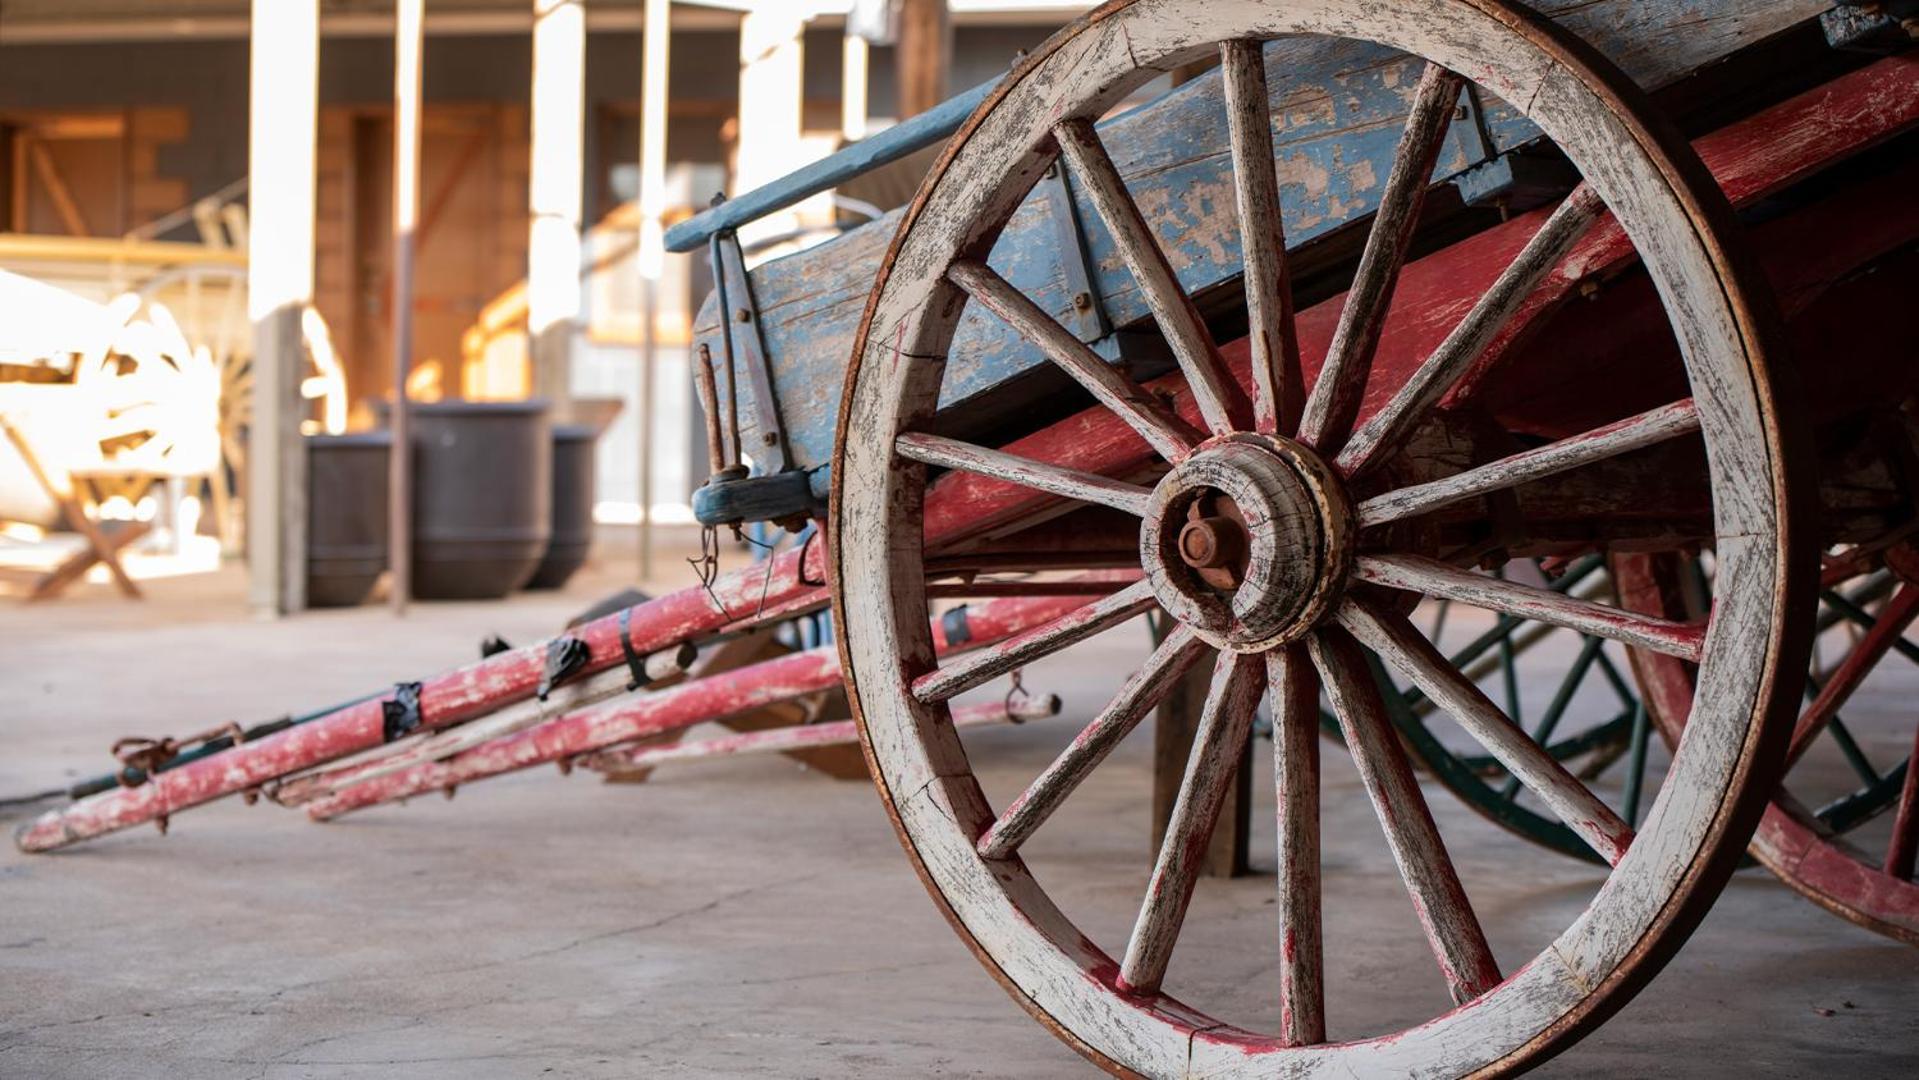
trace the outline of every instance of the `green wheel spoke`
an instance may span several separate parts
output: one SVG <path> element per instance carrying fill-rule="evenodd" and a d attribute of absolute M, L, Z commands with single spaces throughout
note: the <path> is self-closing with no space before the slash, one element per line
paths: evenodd
<path fill-rule="evenodd" d="M 1630 748 L 1628 754 L 1628 767 L 1622 798 L 1622 816 L 1628 824 L 1636 828 L 1640 818 L 1639 814 L 1644 785 L 1650 724 L 1649 714 L 1642 700 L 1634 709 L 1631 718 Z"/>
<path fill-rule="evenodd" d="M 1837 834 L 1843 834 L 1858 827 L 1894 805 L 1901 791 L 1910 762 L 1905 760 L 1887 773 L 1877 782 L 1837 798 L 1815 811 L 1815 816 L 1828 828 Z"/>
<path fill-rule="evenodd" d="M 1605 639 L 1589 636 L 1585 640 L 1580 653 L 1560 685 L 1539 723 L 1531 734 L 1534 742 L 1547 747 L 1553 732 L 1592 665 Z M 1502 799 L 1509 801 L 1516 798 L 1521 786 L 1518 776 L 1511 776 L 1500 792 Z"/>

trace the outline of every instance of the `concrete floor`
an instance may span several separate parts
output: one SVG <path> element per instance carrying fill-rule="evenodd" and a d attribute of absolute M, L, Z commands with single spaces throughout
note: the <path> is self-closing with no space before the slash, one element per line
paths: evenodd
<path fill-rule="evenodd" d="M 143 829 L 51 857 L 0 853 L 0 1077 L 354 1077 L 1087 1075 L 1092 1070 L 1018 1010 L 962 948 L 923 894 L 868 787 L 824 780 L 774 758 L 678 767 L 637 788 L 539 770 L 318 828 L 280 808 L 223 803 L 178 816 L 168 838 Z M 156 582 L 151 603 L 131 606 L 94 587 L 51 607 L 0 606 L 1 795 L 101 770 L 113 736 L 187 731 L 311 706 L 465 661 L 484 632 L 533 639 L 617 584 L 619 566 L 603 566 L 561 594 L 492 605 L 420 605 L 402 622 L 375 608 L 257 624 L 243 615 L 237 575 Z M 1551 1077 L 1919 1076 L 1919 953 L 1846 925 L 1750 870 L 1740 874 L 1673 967 L 1605 1027 L 1539 1073 Z M 1325 780 L 1330 1010 L 1335 1036 L 1363 1035 L 1429 1016 L 1442 992 L 1351 766 L 1329 748 Z M 1069 913 L 1111 950 L 1123 944 L 1145 871 L 1148 740 L 1132 738 L 1030 846 L 1034 865 Z M 1428 796 L 1500 959 L 1514 967 L 1565 924 L 1596 883 L 1594 870 L 1512 840 L 1433 789 Z M 1270 877 L 1202 883 L 1168 985 L 1229 1020 L 1270 1022 L 1270 938 Z M 1131 626 L 1108 635 L 1099 662 L 1033 668 L 1028 685 L 1067 697 L 1062 720 L 984 733 L 970 743 L 991 795 L 1003 797 L 1035 773 L 1144 649 L 1144 633 Z M 1254 851 L 1271 851 L 1269 822 Z"/>

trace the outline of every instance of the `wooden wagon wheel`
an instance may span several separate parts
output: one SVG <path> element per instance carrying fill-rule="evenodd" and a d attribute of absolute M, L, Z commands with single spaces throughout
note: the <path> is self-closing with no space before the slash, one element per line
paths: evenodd
<path fill-rule="evenodd" d="M 1839 558 L 1849 572 L 1828 573 L 1815 626 L 1819 645 L 1788 754 L 1789 770 L 1749 844 L 1752 855 L 1790 887 L 1850 921 L 1909 944 L 1919 945 L 1919 881 L 1914 878 L 1915 854 L 1919 852 L 1919 779 L 1912 770 L 1919 730 L 1908 707 L 1890 706 L 1905 715 L 1892 732 L 1903 761 L 1869 753 L 1864 732 L 1855 732 L 1840 713 L 1850 704 L 1880 696 L 1882 705 L 1904 700 L 1897 672 L 1883 669 L 1919 663 L 1919 637 L 1912 628 L 1919 611 L 1919 549 L 1906 542 L 1865 560 Z M 1660 733 L 1672 744 L 1680 738 L 1692 707 L 1695 674 L 1688 663 L 1635 652 L 1632 663 Z M 1689 565 L 1671 556 L 1634 556 L 1616 560 L 1625 602 L 1639 610 L 1678 613 L 1691 605 L 1684 587 Z M 1823 755 L 1845 765 L 1838 779 L 1816 759 Z M 1872 836 L 1874 822 L 1891 826 Z"/>
<path fill-rule="evenodd" d="M 229 548 L 238 549 L 237 520 L 230 509 L 234 490 L 245 490 L 247 430 L 253 408 L 253 340 L 247 305 L 247 269 L 215 264 L 190 264 L 163 272 L 141 286 L 132 318 L 152 321 L 217 374 L 219 393 L 219 435 L 225 470 L 209 475 L 208 482 L 223 539 Z M 309 308 L 301 321 L 307 359 L 302 371 L 302 397 L 319 400 L 319 429 L 336 434 L 344 430 L 346 401 L 343 371 L 335 355 L 325 323 L 316 310 Z"/>
<path fill-rule="evenodd" d="M 1786 710 L 1805 651 L 1808 566 L 1789 423 L 1774 392 L 1768 306 L 1727 246 L 1728 208 L 1685 145 L 1646 122 L 1637 92 L 1599 57 L 1499 0 L 1306 0 L 1290 3 L 1137 0 L 1105 5 L 1028 57 L 954 138 L 902 223 L 872 294 L 848 375 L 834 460 L 830 563 L 846 680 L 879 788 L 905 847 L 952 924 L 1011 995 L 1070 1044 L 1107 1069 L 1153 1075 L 1452 1074 L 1519 1069 L 1608 1016 L 1672 954 L 1718 891 L 1760 809 Z M 1600 211 L 1609 209 L 1654 279 L 1683 356 L 1691 398 L 1419 487 L 1391 491 L 1387 459 Z M 1401 545 L 1399 521 L 1697 432 L 1705 448 L 1720 572 L 1710 622 L 1687 625 L 1484 578 Z M 1552 622 L 1698 661 L 1701 687 L 1688 736 L 1638 836 L 1440 657 L 1405 617 L 1401 599 L 1420 592 Z M 1259 40 L 1297 33 L 1358 38 L 1428 61 L 1330 356 L 1309 398 L 1296 360 Z M 1397 394 L 1355 430 L 1359 392 L 1462 76 L 1515 105 L 1556 142 L 1587 179 Z M 1363 652 L 1369 647 L 1431 694 L 1612 866 L 1584 912 L 1522 965 L 1497 963 L 1386 719 Z M 938 664 L 928 635 L 927 466 L 1093 504 L 1135 515 L 1143 580 L 1005 643 Z M 1224 66 L 1252 336 L 1250 372 L 1230 370 L 1102 146 L 1093 121 L 1159 72 L 1211 55 Z M 1320 923 L 1316 697 L 1323 678 L 1455 1008 L 1401 1031 L 1327 1043 Z M 1021 858 L 1020 847 L 1176 679 L 1212 650 L 1218 660 L 1185 781 L 1134 928 L 1122 951 L 1107 953 L 1063 912 Z M 1170 993 L 1163 982 L 1227 777 L 1269 680 L 1278 715 L 1279 878 L 1274 1024 L 1256 1030 L 1220 1021 Z M 1186 377 L 1170 405 L 1100 360 L 986 265 L 997 231 L 1056 156 L 1091 198 Z M 1067 648 L 1157 605 L 1179 624 L 1101 714 L 1023 794 L 998 812 L 986 802 L 950 720 L 948 700 L 1026 662 Z M 1014 326 L 1131 430 L 1133 442 L 1071 468 L 931 435 L 948 342 L 969 301 Z M 1163 460 L 1148 471 L 1127 462 L 1137 444 Z"/>

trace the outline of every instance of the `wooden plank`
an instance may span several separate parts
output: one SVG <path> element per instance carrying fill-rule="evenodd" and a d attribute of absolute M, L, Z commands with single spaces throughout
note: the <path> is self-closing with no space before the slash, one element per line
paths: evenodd
<path fill-rule="evenodd" d="M 1355 418 L 1397 283 L 1464 79 L 1430 62 L 1424 69 L 1394 154 L 1392 164 L 1322 369 L 1308 399 L 1301 425 L 1302 440 L 1329 453 L 1344 442 Z"/>
<path fill-rule="evenodd" d="M 1168 461 L 1181 461 L 1201 438 L 1201 432 L 1179 417 L 1125 373 L 1111 365 L 984 263 L 963 259 L 948 270 L 948 277 L 972 298 L 1036 346 L 1108 409 L 1114 412 Z"/>
<path fill-rule="evenodd" d="M 1185 375 L 1198 407 L 1213 434 L 1245 428 L 1241 393 L 1225 374 L 1215 344 L 1197 308 L 1182 283 L 1090 120 L 1068 119 L 1053 130 L 1062 157 L 1106 229 L 1154 321 Z"/>
<path fill-rule="evenodd" d="M 1319 682 L 1306 647 L 1296 645 L 1268 653 L 1268 680 L 1273 718 L 1275 796 L 1277 807 L 1277 913 L 1280 938 L 1280 1041 L 1291 1046 L 1312 1045 L 1325 1041 L 1321 871 L 1320 858 Z"/>
<path fill-rule="evenodd" d="M 1394 490 L 1365 500 L 1358 508 L 1361 527 L 1378 525 L 1437 509 L 1460 501 L 1548 477 L 1698 431 L 1699 415 L 1690 397 L 1597 429 L 1428 482 Z"/>
<path fill-rule="evenodd" d="M 1185 626 L 1176 627 L 1098 715 L 1013 802 L 1008 804 L 977 844 L 983 858 L 1009 858 L 1160 701 L 1182 681 L 1206 650 L 1204 646 Z"/>
<path fill-rule="evenodd" d="M 923 702 L 944 701 L 1043 656 L 1049 655 L 1143 613 L 1156 604 L 1151 583 L 1143 579 L 1115 593 L 1067 613 L 1053 621 L 967 655 L 915 680 L 913 694 Z"/>
<path fill-rule="evenodd" d="M 1671 621 L 1463 570 L 1433 559 L 1414 555 L 1364 556 L 1357 557 L 1354 574 L 1356 579 L 1429 597 L 1455 600 L 1486 610 L 1518 616 L 1690 660 L 1698 660 L 1704 645 L 1705 626 Z"/>
<path fill-rule="evenodd" d="M 1362 653 L 1349 635 L 1338 629 L 1326 629 L 1310 637 L 1307 645 L 1340 721 L 1348 745 L 1414 907 L 1454 1001 L 1461 1005 L 1487 992 L 1501 980 L 1498 967 L 1390 721 Z"/>
<path fill-rule="evenodd" d="M 1174 684 L 1154 711 L 1151 850 L 1156 853 L 1161 849 L 1176 806 L 1200 727 L 1210 685 L 1210 671 L 1196 667 Z M 1250 873 L 1252 759 L 1250 744 L 1243 752 L 1229 782 L 1201 861 L 1201 873 L 1207 877 L 1234 878 Z"/>
<path fill-rule="evenodd" d="M 1420 66 L 1385 50 L 1349 42 L 1289 41 L 1266 47 L 1266 71 L 1286 235 L 1293 247 L 1309 242 L 1372 212 Z M 897 211 L 817 248 L 755 268 L 753 284 L 794 461 L 807 468 L 829 462 L 843 368 L 874 274 L 896 227 Z M 1098 129 L 1129 186 L 1152 176 L 1155 233 L 1185 288 L 1192 293 L 1233 279 L 1242 265 L 1236 216 L 1218 211 L 1234 202 L 1223 86 L 1211 71 L 1147 107 L 1107 120 Z M 1661 87 L 1722 56 L 1778 33 L 1824 10 L 1825 0 L 1685 0 L 1655 5 L 1628 0 L 1548 0 L 1535 6 L 1618 62 L 1645 87 Z M 983 311 L 964 314 L 947 357 L 941 402 L 950 407 L 1046 362 L 1040 350 Z M 1017 211 L 987 261 L 1055 318 L 1071 307 L 1050 238 L 1054 225 L 1041 198 Z M 1136 323 L 1149 314 L 1109 236 L 1093 226 L 1088 247 L 1101 300 L 1115 324 Z M 1495 99 L 1486 98 L 1486 122 L 1494 149 L 1508 150 L 1537 136 L 1537 130 Z M 696 321 L 696 339 L 720 355 L 715 314 L 709 301 Z M 1468 165 L 1463 151 L 1447 147 L 1437 172 L 1448 176 Z M 1082 204 L 1080 220 L 1094 222 L 1089 205 Z"/>
<path fill-rule="evenodd" d="M 1151 489 L 1080 470 L 1055 465 L 938 436 L 908 432 L 895 441 L 901 456 L 920 463 L 975 473 L 1068 498 L 1102 505 L 1141 517 L 1147 513 L 1152 494 Z"/>
<path fill-rule="evenodd" d="M 1632 841 L 1633 829 L 1497 707 L 1402 616 L 1383 613 L 1364 602 L 1347 602 L 1337 615 L 1341 626 L 1416 685 L 1537 796 L 1611 866 L 1622 860 Z"/>
<path fill-rule="evenodd" d="M 1443 397 L 1511 320 L 1521 304 L 1605 209 L 1591 188 L 1581 185 L 1559 206 L 1447 337 L 1394 395 L 1343 447 L 1334 463 L 1349 476 L 1357 477 L 1370 465 L 1386 460 L 1430 409 Z"/>
<path fill-rule="evenodd" d="M 1160 986 L 1203 863 L 1203 853 L 1244 755 L 1252 717 L 1265 681 L 1263 660 L 1255 655 L 1224 653 L 1217 660 L 1194 744 L 1142 906 L 1120 966 L 1119 987 L 1130 993 L 1152 993 Z"/>
<path fill-rule="evenodd" d="M 1231 142 L 1240 243 L 1245 262 L 1244 277 L 1254 389 L 1255 424 L 1258 431 L 1291 436 L 1297 429 L 1305 395 L 1286 259 L 1285 228 L 1274 158 L 1268 87 L 1261 45 L 1244 40 L 1221 43 L 1221 74 Z"/>

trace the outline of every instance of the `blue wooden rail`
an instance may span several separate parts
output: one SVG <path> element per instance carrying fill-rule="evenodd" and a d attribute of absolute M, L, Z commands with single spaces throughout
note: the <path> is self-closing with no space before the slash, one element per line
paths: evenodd
<path fill-rule="evenodd" d="M 779 179 L 724 202 L 671 227 L 664 234 L 664 244 L 669 252 L 682 253 L 697 250 L 713 237 L 835 187 L 856 176 L 898 160 L 942 140 L 957 130 L 1004 76 L 1003 74 L 949 99 L 939 105 Z"/>

